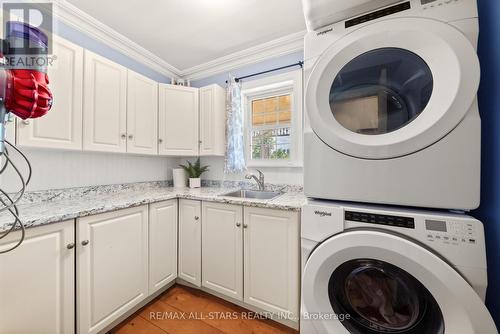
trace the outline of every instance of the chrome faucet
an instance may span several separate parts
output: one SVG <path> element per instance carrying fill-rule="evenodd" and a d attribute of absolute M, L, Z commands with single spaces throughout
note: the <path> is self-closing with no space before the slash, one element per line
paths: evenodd
<path fill-rule="evenodd" d="M 252 174 L 248 174 L 244 177 L 249 180 L 253 178 L 257 183 L 260 191 L 264 191 L 265 190 L 264 181 L 264 175 L 261 170 L 256 169 L 259 174 L 258 178 L 256 175 Z"/>

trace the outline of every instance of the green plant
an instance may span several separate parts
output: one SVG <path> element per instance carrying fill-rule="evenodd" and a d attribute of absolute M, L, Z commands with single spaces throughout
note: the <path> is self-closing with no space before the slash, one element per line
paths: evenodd
<path fill-rule="evenodd" d="M 187 165 L 181 165 L 183 164 L 178 165 L 185 170 L 189 177 L 190 178 L 199 178 L 202 174 L 203 173 L 209 170 L 209 166 L 201 166 L 200 160 L 199 156 L 194 164 L 189 161 L 187 161 Z"/>

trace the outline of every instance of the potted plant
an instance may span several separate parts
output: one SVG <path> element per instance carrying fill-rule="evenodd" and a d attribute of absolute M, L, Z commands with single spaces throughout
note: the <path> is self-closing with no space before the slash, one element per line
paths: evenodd
<path fill-rule="evenodd" d="M 199 156 L 194 164 L 193 164 L 189 161 L 187 161 L 187 165 L 178 165 L 185 170 L 189 178 L 189 187 L 192 188 L 199 188 L 201 185 L 201 181 L 200 177 L 204 172 L 208 171 L 209 166 L 201 166 L 200 160 Z"/>

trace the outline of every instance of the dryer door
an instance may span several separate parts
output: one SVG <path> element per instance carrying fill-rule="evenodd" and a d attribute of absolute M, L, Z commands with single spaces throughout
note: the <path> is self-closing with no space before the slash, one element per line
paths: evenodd
<path fill-rule="evenodd" d="M 478 89 L 480 70 L 476 52 L 467 38 L 452 26 L 433 20 L 417 18 L 396 18 L 364 26 L 340 39 L 324 52 L 313 67 L 306 89 L 306 106 L 313 131 L 328 145 L 344 154 L 367 159 L 389 159 L 413 153 L 433 144 L 445 136 L 458 125 L 472 105 Z"/>
<path fill-rule="evenodd" d="M 302 320 L 319 319 L 311 322 L 318 333 L 375 334 L 383 333 L 414 334 L 441 334 L 445 333 L 462 334 L 497 334 L 493 320 L 482 301 L 469 284 L 447 263 L 426 249 L 404 238 L 381 231 L 363 231 L 359 230 L 339 234 L 325 241 L 313 251 L 305 265 L 302 282 Z"/>

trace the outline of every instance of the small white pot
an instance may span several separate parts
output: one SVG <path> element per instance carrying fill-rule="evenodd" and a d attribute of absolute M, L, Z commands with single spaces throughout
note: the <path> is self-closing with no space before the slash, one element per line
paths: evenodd
<path fill-rule="evenodd" d="M 192 188 L 200 188 L 201 186 L 201 178 L 189 178 L 189 187 Z"/>

